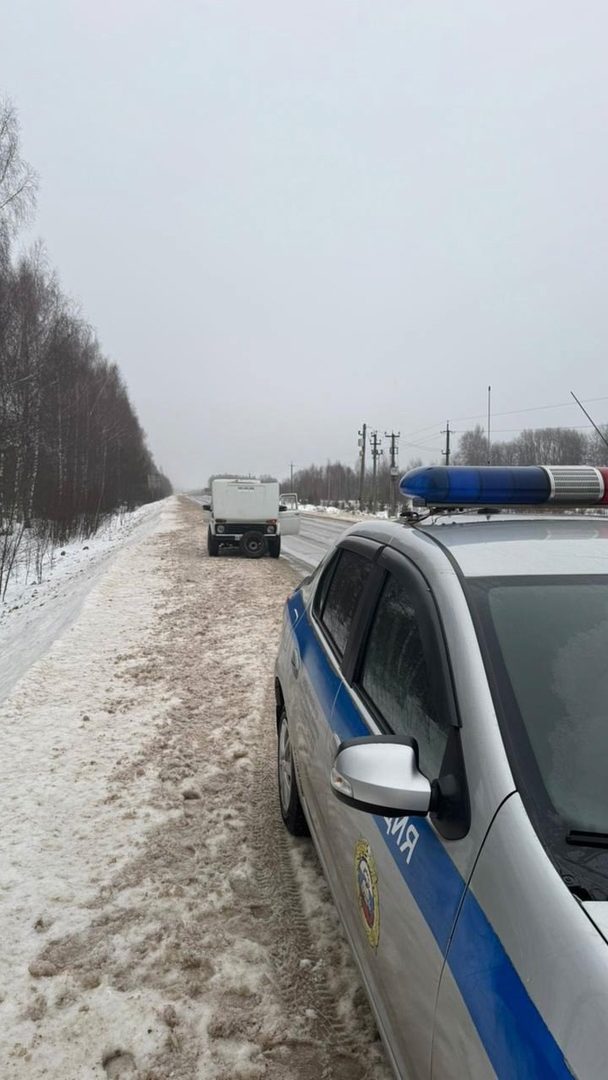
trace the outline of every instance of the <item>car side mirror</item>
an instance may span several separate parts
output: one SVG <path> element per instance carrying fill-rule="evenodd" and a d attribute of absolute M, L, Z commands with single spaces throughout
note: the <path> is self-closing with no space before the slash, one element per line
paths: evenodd
<path fill-rule="evenodd" d="M 330 776 L 331 787 L 337 798 L 356 809 L 386 817 L 409 816 L 425 816 L 433 808 L 434 792 L 430 782 L 418 769 L 418 747 L 415 739 L 399 738 L 392 736 L 368 736 L 343 742 L 338 749 Z"/>

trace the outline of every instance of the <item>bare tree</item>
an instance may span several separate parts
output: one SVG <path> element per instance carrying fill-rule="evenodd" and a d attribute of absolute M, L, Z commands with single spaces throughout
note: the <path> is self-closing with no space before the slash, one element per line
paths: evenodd
<path fill-rule="evenodd" d="M 22 158 L 20 150 L 20 129 L 16 111 L 12 103 L 7 99 L 0 99 L 0 228 L 10 235 L 20 223 L 27 219 L 35 204 L 38 181 L 36 174 L 30 165 Z"/>

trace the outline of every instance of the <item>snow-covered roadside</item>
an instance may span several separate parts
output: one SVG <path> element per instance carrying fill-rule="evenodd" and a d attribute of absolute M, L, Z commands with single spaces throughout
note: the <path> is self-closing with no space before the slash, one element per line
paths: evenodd
<path fill-rule="evenodd" d="M 123 548 L 87 597 L 77 620 L 25 677 L 0 711 L 0 1076 L 5 1080 L 87 1080 L 113 1078 L 200 1080 L 387 1080 L 389 1075 L 367 1006 L 310 843 L 290 840 L 280 822 L 275 796 L 272 670 L 284 598 L 292 583 L 289 568 L 272 560 L 206 559 L 200 512 L 192 502 L 169 500 L 145 542 Z"/>
<path fill-rule="evenodd" d="M 107 784 L 115 769 L 131 767 L 154 720 L 148 701 L 143 706 L 125 673 L 131 665 L 119 652 L 120 641 L 138 641 L 150 631 L 162 590 L 154 548 L 145 543 L 118 550 L 118 539 L 94 553 L 80 582 L 74 566 L 55 587 L 54 626 L 63 626 L 80 616 L 32 668 L 0 710 L 0 1051 L 0 1076 L 50 1076 L 58 1079 L 105 1075 L 100 1061 L 88 1060 L 87 1046 L 120 1037 L 141 1021 L 142 1009 L 124 1000 L 118 1005 L 110 988 L 104 988 L 93 1016 L 84 1002 L 79 1003 L 77 1015 L 70 1015 L 78 994 L 99 982 L 98 957 L 92 949 L 76 989 L 68 974 L 37 958 L 43 944 L 88 927 L 110 875 L 138 850 L 146 824 L 155 818 L 152 809 L 141 812 L 141 802 L 151 783 L 142 767 L 118 796 Z M 175 511 L 168 500 L 144 516 L 147 529 L 172 529 Z M 42 632 L 35 633 L 31 651 L 40 650 L 54 625 L 43 619 Z M 18 625 L 15 655 L 23 648 L 23 625 Z M 36 611 L 29 612 L 35 627 Z M 75 1039 L 74 1058 L 69 1044 Z M 110 553 L 116 558 L 109 568 Z"/>
<path fill-rule="evenodd" d="M 157 526 L 164 502 L 144 505 L 137 510 L 108 519 L 94 536 L 88 539 L 75 539 L 47 554 L 44 561 L 42 582 L 33 581 L 25 543 L 10 579 L 4 602 L 0 604 L 0 703 L 35 661 L 42 656 L 54 640 L 74 621 L 87 594 L 106 569 L 109 561 L 127 542 L 139 541 Z"/>

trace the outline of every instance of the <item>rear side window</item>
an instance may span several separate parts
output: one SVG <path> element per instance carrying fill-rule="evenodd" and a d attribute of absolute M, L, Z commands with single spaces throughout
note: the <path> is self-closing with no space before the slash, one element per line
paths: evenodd
<path fill-rule="evenodd" d="M 431 779 L 438 778 L 447 742 L 450 726 L 445 709 L 437 699 L 439 672 L 431 673 L 428 668 L 418 616 L 412 600 L 403 584 L 393 576 L 389 576 L 383 590 L 372 625 L 359 678 L 359 685 L 389 730 L 399 736 L 415 737 L 418 742 L 421 768 Z"/>
<path fill-rule="evenodd" d="M 325 578 L 321 585 L 320 607 L 318 611 L 320 619 L 339 655 L 343 657 L 356 608 L 372 566 L 371 562 L 364 557 L 348 550 L 342 549 L 339 555 L 338 561 L 325 589 Z"/>

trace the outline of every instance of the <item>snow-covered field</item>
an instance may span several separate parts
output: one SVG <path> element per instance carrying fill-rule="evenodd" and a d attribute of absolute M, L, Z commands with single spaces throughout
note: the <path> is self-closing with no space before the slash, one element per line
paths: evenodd
<path fill-rule="evenodd" d="M 113 536 L 88 542 L 88 550 L 59 556 L 47 583 L 20 596 L 16 587 L 0 621 L 3 660 L 8 646 L 18 670 L 11 685 L 11 662 L 4 669 L 5 701 L 0 707 L 0 1073 L 3 1080 L 102 1080 L 106 1078 L 244 1080 L 388 1080 L 389 1074 L 371 1017 L 310 842 L 288 838 L 280 822 L 274 788 L 275 745 L 272 670 L 284 598 L 292 585 L 291 570 L 279 560 L 207 559 L 200 510 L 189 500 L 172 499 L 139 512 Z"/>

